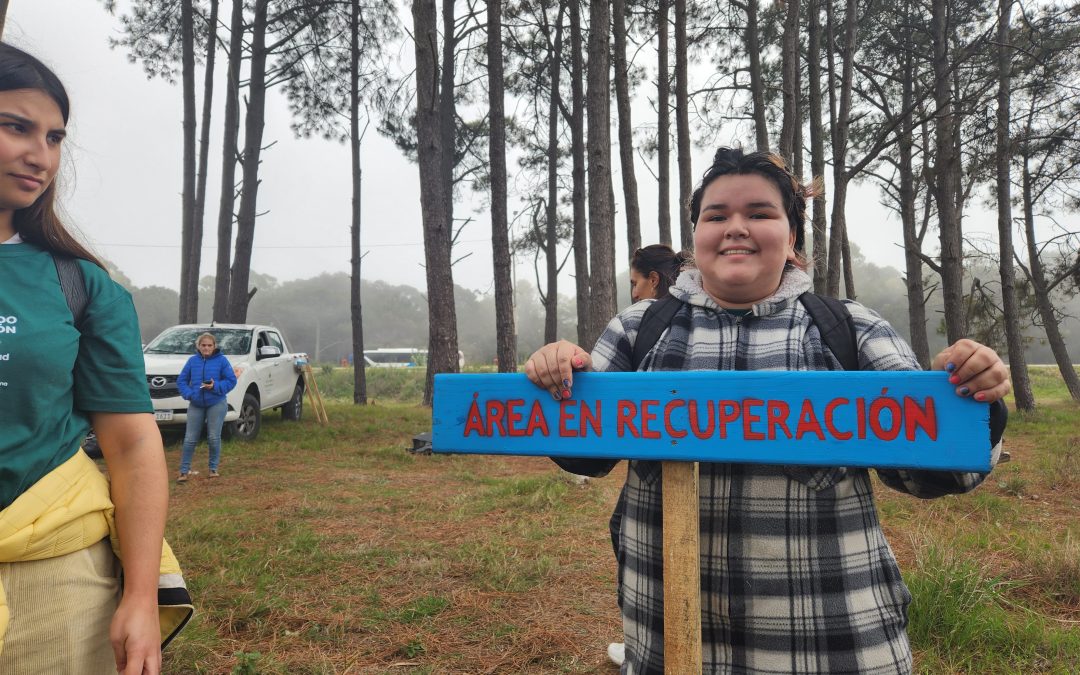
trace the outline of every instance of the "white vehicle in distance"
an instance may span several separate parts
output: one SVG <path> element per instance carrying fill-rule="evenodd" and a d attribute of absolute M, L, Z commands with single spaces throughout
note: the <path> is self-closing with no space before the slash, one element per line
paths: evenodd
<path fill-rule="evenodd" d="M 364 349 L 365 366 L 370 367 L 413 367 L 426 366 L 428 349 L 404 348 L 380 348 L 376 349 Z M 458 355 L 459 369 L 464 367 L 464 354 L 459 350 Z"/>
<path fill-rule="evenodd" d="M 188 358 L 195 353 L 195 340 L 204 332 L 215 336 L 218 347 L 234 367 L 238 385 L 228 394 L 225 433 L 242 440 L 252 440 L 258 435 L 263 411 L 280 408 L 283 420 L 301 420 L 303 410 L 304 380 L 299 366 L 307 360 L 306 354 L 289 352 L 279 330 L 271 326 L 231 324 L 190 324 L 169 327 L 145 346 L 144 355 L 148 386 L 158 424 L 164 426 L 186 424 L 188 402 L 182 398 L 177 386 L 177 378 Z"/>

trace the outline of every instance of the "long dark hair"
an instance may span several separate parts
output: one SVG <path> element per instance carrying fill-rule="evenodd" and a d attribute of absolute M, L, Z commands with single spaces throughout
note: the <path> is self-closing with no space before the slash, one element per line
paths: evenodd
<path fill-rule="evenodd" d="M 685 265 L 692 260 L 691 255 L 684 251 L 676 252 L 669 246 L 662 244 L 653 244 L 636 250 L 633 254 L 630 262 L 631 268 L 646 277 L 652 272 L 658 272 L 659 282 L 656 290 L 657 297 L 661 298 L 668 294 L 668 289 L 674 282 Z"/>
<path fill-rule="evenodd" d="M 692 194 L 690 202 L 691 224 L 695 226 L 699 216 L 704 191 L 711 182 L 724 175 L 742 175 L 757 174 L 769 180 L 776 186 L 782 197 L 784 210 L 788 218 L 790 227 L 796 236 L 794 248 L 801 264 L 805 264 L 804 254 L 805 246 L 805 225 L 807 204 L 820 190 L 818 180 L 806 185 L 793 174 L 782 157 L 774 153 L 758 152 L 746 154 L 739 148 L 720 147 L 715 153 L 712 164 L 705 172 L 699 185 Z"/>
<path fill-rule="evenodd" d="M 13 227 L 22 239 L 51 252 L 87 260 L 103 268 L 103 263 L 69 233 L 56 213 L 57 179 L 52 182 L 32 205 L 15 211 L 13 215 Z M 0 42 L 0 91 L 8 91 L 26 89 L 41 91 L 50 97 L 59 107 L 64 123 L 68 121 L 70 110 L 70 103 L 65 89 L 57 76 L 39 60 L 27 53 L 6 43 Z"/>

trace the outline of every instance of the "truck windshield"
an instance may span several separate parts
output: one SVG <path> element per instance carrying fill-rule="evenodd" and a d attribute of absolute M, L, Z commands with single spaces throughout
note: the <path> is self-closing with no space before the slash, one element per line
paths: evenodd
<path fill-rule="evenodd" d="M 196 341 L 199 335 L 207 332 L 215 336 L 218 347 L 224 355 L 243 355 L 249 352 L 251 341 L 251 329 L 196 327 L 188 327 L 175 327 L 166 330 L 148 344 L 144 351 L 151 354 L 196 354 Z"/>

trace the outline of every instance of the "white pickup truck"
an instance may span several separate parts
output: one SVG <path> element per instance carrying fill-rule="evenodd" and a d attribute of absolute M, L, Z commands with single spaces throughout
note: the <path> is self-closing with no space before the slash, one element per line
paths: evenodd
<path fill-rule="evenodd" d="M 253 440 L 259 433 L 262 411 L 280 408 L 284 420 L 300 420 L 303 412 L 304 380 L 298 365 L 306 362 L 306 354 L 290 353 L 279 330 L 271 326 L 232 324 L 187 324 L 168 328 L 145 346 L 144 355 L 148 386 L 158 424 L 164 426 L 186 424 L 188 402 L 181 397 L 175 381 L 188 358 L 195 353 L 195 344 L 199 335 L 207 332 L 215 336 L 219 348 L 233 366 L 237 377 L 237 385 L 227 396 L 226 433 L 241 440 Z"/>

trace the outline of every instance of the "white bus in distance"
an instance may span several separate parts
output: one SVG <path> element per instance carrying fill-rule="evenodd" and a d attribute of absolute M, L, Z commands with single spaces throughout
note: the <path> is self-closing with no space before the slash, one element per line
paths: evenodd
<path fill-rule="evenodd" d="M 428 350 L 411 348 L 381 348 L 372 350 L 364 350 L 365 363 L 367 367 L 415 367 L 426 366 Z M 464 367 L 464 357 L 463 352 L 459 351 L 458 356 L 459 369 Z"/>

